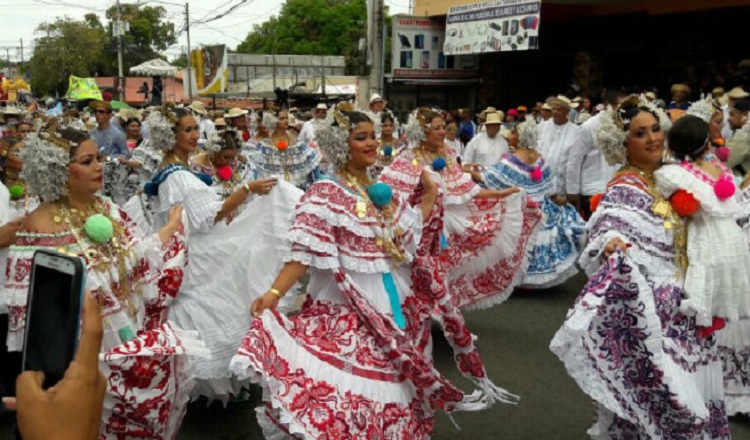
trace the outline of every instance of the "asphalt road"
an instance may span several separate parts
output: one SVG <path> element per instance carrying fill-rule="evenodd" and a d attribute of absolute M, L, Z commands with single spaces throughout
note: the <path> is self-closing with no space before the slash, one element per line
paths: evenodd
<path fill-rule="evenodd" d="M 567 375 L 562 365 L 548 349 L 549 342 L 560 325 L 584 282 L 583 276 L 579 276 L 565 285 L 548 291 L 517 292 L 503 305 L 487 310 L 468 313 L 466 317 L 469 329 L 479 337 L 478 345 L 490 377 L 499 385 L 522 397 L 518 405 L 499 405 L 483 412 L 458 414 L 453 417 L 462 429 L 456 430 L 448 418 L 441 414 L 438 415 L 433 438 L 437 440 L 481 439 L 533 440 L 583 440 L 588 438 L 585 432 L 593 420 L 593 409 L 590 401 Z M 217 404 L 208 407 L 201 401 L 191 404 L 177 440 L 261 440 L 262 435 L 255 421 L 254 409 L 261 394 L 257 391 L 248 402 L 230 404 L 226 409 Z M 468 384 L 455 369 L 448 344 L 436 337 L 434 357 L 439 369 L 467 390 Z M 750 419 L 744 417 L 732 420 L 733 440 L 750 440 Z M 7 417 L 0 421 L 0 440 L 11 440 L 10 423 Z"/>

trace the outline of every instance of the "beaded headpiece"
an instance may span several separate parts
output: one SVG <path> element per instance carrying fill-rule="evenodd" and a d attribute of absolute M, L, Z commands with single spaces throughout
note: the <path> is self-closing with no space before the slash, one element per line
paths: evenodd
<path fill-rule="evenodd" d="M 159 110 L 151 112 L 147 118 L 146 123 L 149 128 L 150 143 L 149 144 L 152 149 L 164 151 L 170 151 L 174 149 L 176 144 L 176 139 L 175 130 L 179 120 L 171 107 L 167 105 L 163 105 Z"/>
<path fill-rule="evenodd" d="M 28 193 L 38 196 L 43 202 L 50 201 L 55 201 L 66 195 L 68 190 L 67 186 L 70 172 L 69 167 L 71 160 L 71 150 L 81 144 L 63 138 L 61 131 L 66 130 L 76 133 L 82 141 L 89 138 L 88 133 L 69 127 L 63 127 L 59 125 L 60 121 L 53 117 L 39 132 L 31 134 L 26 140 L 26 148 L 21 151 L 20 155 L 24 163 L 20 176 L 26 183 Z"/>
<path fill-rule="evenodd" d="M 632 95 L 625 99 L 618 105 L 616 109 L 608 108 L 604 110 L 600 113 L 600 126 L 594 134 L 595 141 L 607 161 L 611 165 L 624 164 L 626 161 L 626 155 L 627 151 L 625 145 L 628 135 L 629 126 L 632 117 L 627 117 L 627 110 L 631 108 L 635 107 L 653 114 L 659 121 L 664 131 L 668 130 L 671 126 L 671 122 L 666 114 L 652 103 L 648 102 L 644 96 Z"/>
<path fill-rule="evenodd" d="M 337 105 L 331 113 L 333 118 L 333 124 L 318 128 L 315 132 L 315 137 L 318 144 L 325 154 L 334 169 L 338 169 L 344 166 L 349 159 L 350 155 L 348 141 L 350 133 L 352 129 L 352 123 L 347 114 L 353 112 L 354 108 L 351 103 L 343 102 Z"/>
<path fill-rule="evenodd" d="M 696 101 L 690 106 L 686 112 L 687 115 L 692 115 L 700 118 L 708 124 L 715 113 L 722 111 L 717 102 L 712 98 L 711 94 L 701 96 L 701 99 Z"/>

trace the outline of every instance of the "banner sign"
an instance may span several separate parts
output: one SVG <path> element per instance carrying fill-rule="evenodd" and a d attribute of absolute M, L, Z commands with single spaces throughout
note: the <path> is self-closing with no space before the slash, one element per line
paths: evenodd
<path fill-rule="evenodd" d="M 69 77 L 69 88 L 66 94 L 66 98 L 77 101 L 90 99 L 103 100 L 102 95 L 96 83 L 94 78 L 82 78 L 71 75 Z"/>
<path fill-rule="evenodd" d="M 541 9 L 541 0 L 495 0 L 493 1 L 461 6 L 454 6 L 449 9 L 446 21 L 446 34 L 443 52 L 447 55 L 474 54 L 506 51 L 529 50 L 538 49 L 539 45 L 538 41 Z"/>
<path fill-rule="evenodd" d="M 392 54 L 391 71 L 394 78 L 448 79 L 473 78 L 477 77 L 478 59 L 474 56 L 448 57 L 442 50 L 445 37 L 445 20 L 401 15 L 392 17 Z"/>
<path fill-rule="evenodd" d="M 228 58 L 226 45 L 214 45 L 212 46 L 206 46 L 200 49 L 196 49 L 192 51 L 192 64 L 196 71 L 195 82 L 198 94 L 220 93 L 225 92 L 229 73 L 227 68 Z"/>

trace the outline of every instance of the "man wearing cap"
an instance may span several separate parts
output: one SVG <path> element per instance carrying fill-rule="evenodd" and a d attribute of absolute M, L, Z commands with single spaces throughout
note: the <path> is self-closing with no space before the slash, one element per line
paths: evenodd
<path fill-rule="evenodd" d="M 2 120 L 3 124 L 0 127 L 0 134 L 2 134 L 2 137 L 6 137 L 8 135 L 9 125 L 16 125 L 20 119 L 22 115 L 21 111 L 15 107 L 7 107 L 2 114 Z"/>
<path fill-rule="evenodd" d="M 678 84 L 673 84 L 671 88 L 672 100 L 668 105 L 667 109 L 677 109 L 686 111 L 692 103 L 689 100 L 690 95 L 691 91 L 690 87 L 686 84 L 680 83 L 676 83 Z"/>
<path fill-rule="evenodd" d="M 247 110 L 243 110 L 239 108 L 231 108 L 228 112 L 224 117 L 230 127 L 232 127 L 239 132 L 243 139 L 249 139 L 250 135 L 248 128 L 248 124 L 246 116 L 249 112 Z"/>
<path fill-rule="evenodd" d="M 750 173 L 750 141 L 747 130 L 742 128 L 748 124 L 748 120 L 750 116 L 750 98 L 738 99 L 730 110 L 730 116 L 728 120 L 728 124 L 733 131 L 734 135 L 726 144 L 730 151 L 730 155 L 726 164 L 736 175 L 743 177 Z"/>
<path fill-rule="evenodd" d="M 526 116 L 528 113 L 528 108 L 522 105 L 517 107 L 518 117 L 518 121 L 521 122 L 525 121 Z"/>
<path fill-rule="evenodd" d="M 591 214 L 589 201 L 592 196 L 604 192 L 607 184 L 620 166 L 609 166 L 596 143 L 594 135 L 601 125 L 601 111 L 590 118 L 581 125 L 576 137 L 568 153 L 568 158 L 566 165 L 565 175 L 567 198 L 570 203 L 583 213 L 584 218 L 588 219 Z M 617 106 L 625 95 L 619 90 L 609 90 L 607 94 L 607 102 Z"/>
<path fill-rule="evenodd" d="M 130 152 L 127 147 L 125 134 L 114 127 L 109 123 L 112 117 L 112 107 L 110 103 L 102 101 L 94 100 L 89 103 L 89 107 L 94 114 L 97 125 L 90 133 L 91 137 L 97 145 L 101 155 L 111 158 L 129 158 Z"/>
<path fill-rule="evenodd" d="M 321 124 L 326 120 L 328 108 L 325 103 L 318 103 L 314 110 L 313 118 L 304 123 L 298 139 L 302 142 L 308 144 L 315 140 L 315 132 L 316 126 Z"/>
<path fill-rule="evenodd" d="M 512 131 L 513 129 L 522 119 L 519 119 L 518 111 L 514 108 L 510 108 L 507 112 L 504 119 L 505 121 L 502 126 L 502 130 L 507 131 Z"/>
<path fill-rule="evenodd" d="M 735 87 L 726 94 L 726 105 L 722 106 L 722 109 L 724 113 L 724 125 L 722 128 L 722 137 L 727 141 L 731 140 L 735 133 L 735 131 L 740 127 L 733 128 L 733 125 L 730 120 L 731 110 L 737 101 L 750 98 L 750 93 L 746 92 L 742 87 Z M 737 126 L 736 122 L 734 126 Z"/>
<path fill-rule="evenodd" d="M 507 141 L 499 134 L 503 122 L 501 116 L 496 112 L 487 114 L 485 124 L 485 131 L 474 137 L 467 145 L 462 157 L 463 163 L 470 167 L 473 165 L 480 165 L 486 168 L 490 168 L 501 160 L 503 154 L 507 153 L 509 149 Z"/>
<path fill-rule="evenodd" d="M 215 131 L 215 125 L 207 116 L 208 113 L 203 102 L 199 101 L 193 101 L 188 108 L 198 122 L 200 132 L 200 136 L 198 142 L 199 147 L 203 149 L 208 139 Z"/>
<path fill-rule="evenodd" d="M 570 148 L 575 143 L 580 127 L 567 119 L 573 102 L 563 95 L 558 95 L 547 99 L 546 103 L 551 109 L 552 118 L 540 128 L 540 135 L 537 150 L 546 160 L 555 175 L 555 194 L 565 195 L 567 161 Z"/>

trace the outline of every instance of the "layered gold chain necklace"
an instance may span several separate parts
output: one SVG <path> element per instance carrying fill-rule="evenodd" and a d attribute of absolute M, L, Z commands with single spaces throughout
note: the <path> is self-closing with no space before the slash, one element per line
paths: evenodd
<path fill-rule="evenodd" d="M 652 213 L 662 218 L 664 229 L 672 231 L 673 236 L 674 262 L 682 276 L 688 267 L 687 246 L 687 225 L 685 221 L 675 210 L 672 206 L 669 200 L 664 197 L 656 188 L 656 183 L 653 174 L 644 171 L 632 165 L 625 165 L 618 171 L 618 175 L 626 174 L 635 175 L 646 183 L 646 191 L 653 197 L 653 202 L 650 208 Z"/>
<path fill-rule="evenodd" d="M 70 232 L 80 247 L 89 267 L 102 274 L 110 275 L 111 268 L 116 267 L 118 278 L 118 283 L 109 283 L 113 288 L 117 288 L 115 295 L 126 309 L 129 316 L 134 317 L 137 313 L 138 309 L 131 296 L 131 290 L 127 270 L 126 259 L 131 256 L 131 252 L 122 241 L 125 237 L 125 231 L 123 226 L 112 219 L 108 212 L 103 212 L 104 205 L 93 200 L 86 211 L 70 208 L 63 202 L 57 204 L 57 214 L 53 216 L 53 222 L 64 225 Z M 114 229 L 112 236 L 107 243 L 96 243 L 82 234 L 85 229 L 86 220 L 94 214 L 102 214 L 111 221 Z M 65 249 L 57 249 L 61 252 L 68 253 Z"/>
<path fill-rule="evenodd" d="M 377 219 L 382 232 L 382 236 L 376 236 L 376 245 L 382 249 L 384 253 L 389 254 L 394 263 L 404 263 L 407 259 L 404 252 L 399 245 L 400 239 L 404 232 L 398 227 L 394 225 L 394 204 L 392 201 L 384 207 L 377 207 L 372 201 L 365 188 L 369 188 L 373 183 L 367 179 L 362 179 L 353 175 L 346 170 L 342 170 L 338 173 L 347 186 L 362 197 L 355 202 L 355 211 L 359 219 L 362 220 L 366 218 L 368 211 L 373 213 Z"/>

